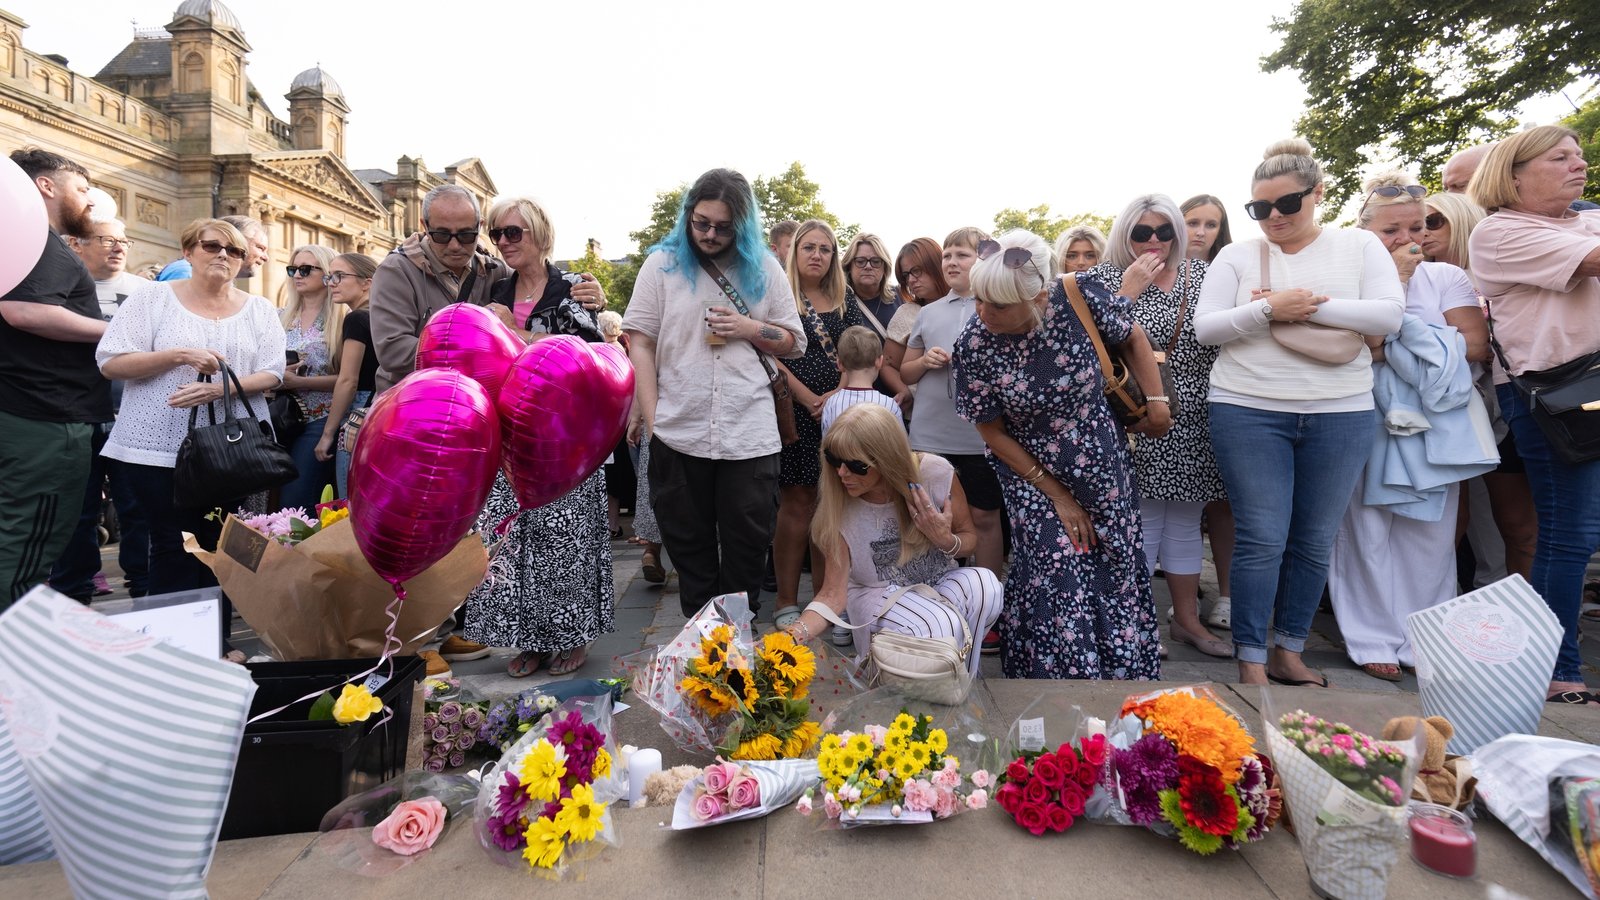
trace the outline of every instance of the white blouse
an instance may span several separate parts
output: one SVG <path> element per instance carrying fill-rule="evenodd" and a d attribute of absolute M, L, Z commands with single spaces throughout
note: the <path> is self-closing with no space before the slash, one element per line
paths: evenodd
<path fill-rule="evenodd" d="M 109 359 L 126 353 L 198 348 L 219 351 L 241 380 L 257 372 L 270 372 L 281 381 L 285 365 L 285 333 L 272 304 L 262 297 L 252 295 L 238 313 L 216 321 L 187 310 L 178 300 L 170 283 L 150 282 L 129 296 L 109 325 L 96 350 L 96 361 L 102 368 Z M 190 366 L 180 366 L 149 377 L 126 380 L 120 412 L 102 453 L 109 458 L 142 465 L 174 467 L 178 449 L 188 431 L 190 410 L 170 407 L 167 400 L 178 389 L 196 379 L 198 373 Z M 259 392 L 247 399 L 258 417 L 267 418 L 267 403 Z M 202 406 L 196 424 L 209 424 L 209 415 Z M 246 415 L 243 405 L 233 404 L 237 415 Z M 221 414 L 221 402 L 212 405 Z"/>

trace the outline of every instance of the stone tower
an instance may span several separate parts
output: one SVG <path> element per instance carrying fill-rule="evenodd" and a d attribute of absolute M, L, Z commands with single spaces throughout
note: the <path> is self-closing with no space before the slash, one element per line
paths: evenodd
<path fill-rule="evenodd" d="M 296 76 L 286 97 L 289 102 L 289 118 L 296 150 L 328 150 L 343 159 L 345 150 L 344 139 L 349 108 L 336 81 L 318 66 L 302 72 Z"/>
<path fill-rule="evenodd" d="M 248 152 L 252 125 L 247 105 L 246 56 L 251 50 L 236 16 L 217 0 L 184 0 L 165 29 L 171 34 L 171 94 L 164 104 L 168 113 L 181 121 L 180 152 L 219 154 Z"/>

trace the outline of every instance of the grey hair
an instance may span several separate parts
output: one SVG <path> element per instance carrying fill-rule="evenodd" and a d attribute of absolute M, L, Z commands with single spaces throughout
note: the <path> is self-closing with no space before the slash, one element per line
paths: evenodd
<path fill-rule="evenodd" d="M 971 270 L 970 279 L 972 290 L 985 303 L 1001 308 L 1031 301 L 1052 282 L 1055 268 L 1051 248 L 1041 237 L 1024 230 L 1012 230 L 999 236 L 996 240 L 1002 250 L 977 261 Z M 1029 252 L 1033 264 L 1014 269 L 1004 266 L 1004 250 L 1021 247 Z"/>
<path fill-rule="evenodd" d="M 1187 231 L 1185 217 L 1175 201 L 1166 195 L 1158 194 L 1147 194 L 1134 199 L 1115 220 L 1108 240 L 1106 260 L 1124 270 L 1137 259 L 1131 247 L 1131 230 L 1147 212 L 1152 212 L 1164 218 L 1173 226 L 1175 233 L 1164 261 L 1168 267 L 1180 266 L 1187 251 Z"/>
<path fill-rule="evenodd" d="M 220 217 L 224 221 L 233 225 L 247 241 L 252 234 L 259 235 L 265 244 L 270 234 L 265 226 L 258 220 L 252 217 L 243 215 L 229 215 Z"/>
<path fill-rule="evenodd" d="M 447 197 L 458 197 L 467 201 L 470 205 L 476 218 L 481 221 L 482 215 L 477 197 L 465 188 L 454 184 L 443 184 L 429 191 L 424 197 L 422 203 L 422 220 L 425 224 L 429 222 L 431 207 L 435 201 Z"/>
<path fill-rule="evenodd" d="M 1314 157 L 1311 145 L 1302 138 L 1291 138 L 1271 144 L 1265 152 L 1263 160 L 1254 171 L 1251 185 L 1285 175 L 1292 175 L 1308 190 L 1322 183 L 1324 177 L 1320 165 Z"/>

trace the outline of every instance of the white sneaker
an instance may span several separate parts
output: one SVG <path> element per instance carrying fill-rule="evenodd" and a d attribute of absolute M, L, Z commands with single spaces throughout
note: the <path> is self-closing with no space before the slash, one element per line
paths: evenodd
<path fill-rule="evenodd" d="M 1226 596 L 1219 596 L 1213 603 L 1207 618 L 1208 624 L 1221 628 L 1231 627 L 1231 599 Z"/>

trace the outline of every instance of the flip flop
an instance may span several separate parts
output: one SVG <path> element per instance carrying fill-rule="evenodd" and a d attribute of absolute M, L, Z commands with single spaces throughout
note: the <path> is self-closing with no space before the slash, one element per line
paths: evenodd
<path fill-rule="evenodd" d="M 539 671 L 546 661 L 546 654 L 534 651 L 526 651 L 520 653 L 508 663 L 507 672 L 510 677 L 517 678 L 527 677 Z"/>
<path fill-rule="evenodd" d="M 550 663 L 549 670 L 551 675 L 565 675 L 573 673 L 583 666 L 587 658 L 587 647 L 577 647 L 560 651 Z"/>
<path fill-rule="evenodd" d="M 1274 675 L 1269 671 L 1267 674 L 1269 681 L 1275 684 L 1287 686 L 1314 686 L 1322 688 L 1328 688 L 1328 683 L 1325 677 L 1301 680 L 1285 678 Z"/>
<path fill-rule="evenodd" d="M 1401 681 L 1402 675 L 1397 664 L 1389 663 L 1370 663 L 1361 665 L 1362 670 L 1370 676 L 1385 681 L 1397 683 Z"/>
<path fill-rule="evenodd" d="M 1569 690 L 1550 695 L 1547 699 L 1547 703 L 1583 706 L 1600 705 L 1600 696 L 1594 692 L 1586 690 L 1579 691 Z"/>

